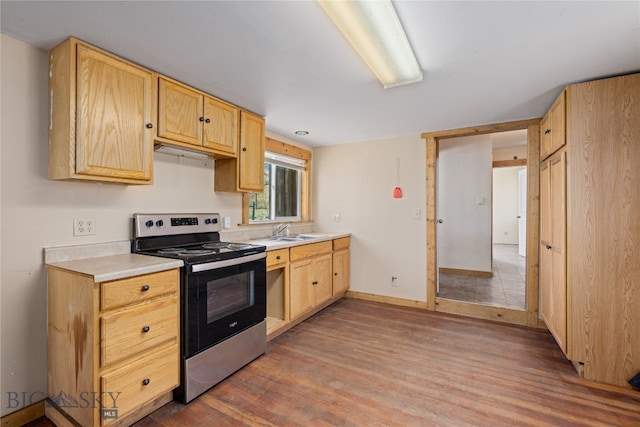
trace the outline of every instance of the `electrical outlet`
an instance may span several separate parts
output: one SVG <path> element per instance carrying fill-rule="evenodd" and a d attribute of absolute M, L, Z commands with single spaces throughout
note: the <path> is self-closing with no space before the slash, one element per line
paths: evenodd
<path fill-rule="evenodd" d="M 339 213 L 336 213 L 332 214 L 332 221 L 335 222 L 340 222 L 341 220 L 341 214 Z"/>
<path fill-rule="evenodd" d="M 399 287 L 399 281 L 397 276 L 392 276 L 391 281 L 391 286 L 394 287 Z"/>
<path fill-rule="evenodd" d="M 73 226 L 74 224 L 73 232 L 74 236 L 78 236 L 95 235 L 95 222 L 94 218 L 73 218 Z"/>

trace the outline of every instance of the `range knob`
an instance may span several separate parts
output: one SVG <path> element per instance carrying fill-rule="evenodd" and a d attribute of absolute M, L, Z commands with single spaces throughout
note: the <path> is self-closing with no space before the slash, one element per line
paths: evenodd
<path fill-rule="evenodd" d="M 145 222 L 146 227 L 152 227 L 154 224 L 152 220 L 149 220 Z"/>
<path fill-rule="evenodd" d="M 205 224 L 211 224 L 212 220 L 211 222 L 211 219 L 208 218 L 204 220 Z"/>
<path fill-rule="evenodd" d="M 158 221 L 157 220 L 155 224 L 158 228 L 159 227 L 163 226 L 163 220 L 159 220 Z"/>

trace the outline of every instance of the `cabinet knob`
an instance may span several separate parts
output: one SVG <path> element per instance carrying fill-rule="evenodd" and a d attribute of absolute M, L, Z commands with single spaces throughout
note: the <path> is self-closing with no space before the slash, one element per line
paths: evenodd
<path fill-rule="evenodd" d="M 314 281 L 313 280 L 312 285 L 317 285 L 318 283 L 318 281 Z"/>
<path fill-rule="evenodd" d="M 203 117 L 199 117 L 199 121 L 202 122 L 206 119 Z"/>
<path fill-rule="evenodd" d="M 208 117 L 206 120 L 205 118 L 205 123 L 210 123 L 211 121 Z"/>
<path fill-rule="evenodd" d="M 245 148 L 244 146 L 242 149 L 243 152 L 246 152 L 247 150 L 246 146 Z"/>
<path fill-rule="evenodd" d="M 145 326 L 142 328 L 142 332 L 145 333 L 146 333 L 150 331 L 150 327 L 149 326 Z"/>
<path fill-rule="evenodd" d="M 150 286 L 148 285 L 143 285 L 141 289 L 142 292 L 145 292 L 149 290 L 150 288 Z"/>
<path fill-rule="evenodd" d="M 551 129 L 546 129 L 545 132 L 545 134 L 547 134 L 551 133 Z"/>
<path fill-rule="evenodd" d="M 142 381 L 142 383 L 145 387 L 146 386 L 150 383 L 150 379 L 146 378 Z"/>
<path fill-rule="evenodd" d="M 281 259 L 281 256 L 276 256 L 276 259 L 279 260 Z"/>
<path fill-rule="evenodd" d="M 150 129 L 153 128 L 153 124 L 151 123 L 147 123 L 146 126 L 146 128 Z"/>
<path fill-rule="evenodd" d="M 547 244 L 546 246 L 545 244 L 545 246 L 547 250 L 551 250 L 552 248 L 552 246 L 551 246 Z"/>
<path fill-rule="evenodd" d="M 339 274 L 336 272 L 334 272 L 334 276 L 337 276 Z"/>

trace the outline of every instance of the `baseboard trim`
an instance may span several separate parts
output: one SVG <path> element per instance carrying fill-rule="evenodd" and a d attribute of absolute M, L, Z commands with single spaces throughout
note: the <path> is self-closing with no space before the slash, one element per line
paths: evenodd
<path fill-rule="evenodd" d="M 4 416 L 0 418 L 1 424 L 2 427 L 18 427 L 38 419 L 45 415 L 45 401 L 43 400 Z"/>
<path fill-rule="evenodd" d="M 459 275 L 472 276 L 486 278 L 493 278 L 493 271 L 479 271 L 473 270 L 459 269 L 440 267 L 439 269 L 439 273 L 450 274 L 455 274 Z"/>
<path fill-rule="evenodd" d="M 394 297 L 373 294 L 353 291 L 347 291 L 346 296 L 352 298 L 385 303 L 401 306 L 425 309 L 427 309 L 427 302 L 425 301 L 412 300 Z"/>

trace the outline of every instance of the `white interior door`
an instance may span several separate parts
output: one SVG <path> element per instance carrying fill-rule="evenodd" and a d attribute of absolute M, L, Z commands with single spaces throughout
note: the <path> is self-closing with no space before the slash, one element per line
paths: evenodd
<path fill-rule="evenodd" d="M 524 168 L 518 171 L 518 237 L 519 235 L 518 244 L 518 250 L 521 257 L 526 257 L 526 212 L 527 190 L 527 169 Z"/>

